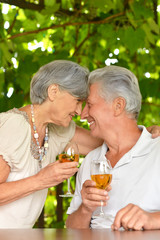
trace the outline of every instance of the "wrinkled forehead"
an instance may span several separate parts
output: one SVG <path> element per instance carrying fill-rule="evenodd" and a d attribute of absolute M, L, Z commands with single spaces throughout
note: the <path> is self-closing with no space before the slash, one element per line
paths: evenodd
<path fill-rule="evenodd" d="M 99 82 L 94 82 L 96 83 L 91 84 L 89 88 L 89 92 L 87 100 L 87 102 L 93 101 L 91 100 L 95 99 L 93 100 L 101 98 L 100 93 L 99 89 L 100 91 L 100 86 Z"/>

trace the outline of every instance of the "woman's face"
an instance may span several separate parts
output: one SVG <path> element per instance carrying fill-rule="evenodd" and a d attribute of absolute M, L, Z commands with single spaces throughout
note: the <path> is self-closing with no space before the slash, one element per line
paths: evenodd
<path fill-rule="evenodd" d="M 59 91 L 54 100 L 51 104 L 51 111 L 50 113 L 51 121 L 57 125 L 67 127 L 72 119 L 75 115 L 80 115 L 82 111 L 82 104 L 83 102 L 79 99 L 73 96 L 66 91 Z"/>

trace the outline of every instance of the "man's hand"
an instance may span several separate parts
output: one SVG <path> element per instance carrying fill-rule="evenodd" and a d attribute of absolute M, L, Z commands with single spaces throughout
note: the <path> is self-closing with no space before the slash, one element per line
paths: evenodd
<path fill-rule="evenodd" d="M 160 212 L 150 213 L 145 211 L 136 205 L 132 204 L 128 204 L 128 205 L 119 211 L 118 212 L 116 215 L 114 222 L 112 226 L 112 230 L 117 230 L 121 227 L 122 227 L 126 230 L 147 230 L 160 229 Z"/>
<path fill-rule="evenodd" d="M 147 128 L 147 130 L 152 134 L 152 138 L 156 138 L 156 137 L 160 136 L 160 126 L 154 125 Z"/>
<path fill-rule="evenodd" d="M 103 201 L 103 206 L 106 206 L 107 204 L 107 200 L 109 199 L 108 192 L 106 192 L 111 190 L 111 186 L 108 187 L 107 190 L 100 189 L 96 188 L 96 183 L 94 181 L 90 180 L 86 180 L 83 185 L 82 188 L 81 192 L 82 200 L 83 204 L 82 202 L 83 209 L 84 208 L 89 212 L 94 212 L 97 207 L 101 206 L 101 201 Z"/>

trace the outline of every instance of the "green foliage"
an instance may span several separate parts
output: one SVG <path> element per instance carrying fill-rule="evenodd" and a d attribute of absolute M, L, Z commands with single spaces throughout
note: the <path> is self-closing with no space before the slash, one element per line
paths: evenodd
<path fill-rule="evenodd" d="M 139 80 L 141 90 L 143 98 L 142 110 L 139 119 L 139 123 L 147 126 L 160 123 L 160 100 L 159 98 L 160 88 L 160 13 L 157 9 L 160 4 L 160 0 L 156 1 L 152 0 L 131 0 L 127 1 L 121 0 L 90 0 L 86 1 L 80 0 L 44 0 L 45 7 L 41 10 L 24 9 L 19 6 L 14 7 L 0 3 L 0 112 L 14 107 L 18 107 L 30 103 L 29 94 L 29 87 L 31 78 L 36 71 L 43 65 L 55 59 L 66 59 L 75 61 L 87 67 L 91 70 L 105 66 L 105 62 L 126 67 L 135 73 Z M 56 199 L 55 195 L 48 195 L 45 207 L 45 227 L 63 227 L 67 215 L 64 214 L 62 222 L 57 224 L 55 213 L 56 211 Z M 77 124 L 85 128 L 89 128 L 87 122 L 83 121 L 77 115 L 74 119 Z M 63 201 L 63 212 L 65 213 L 70 201 L 68 198 Z M 8 97 L 8 91 L 12 87 L 14 91 L 12 95 Z M 9 8 L 7 13 L 4 13 L 4 6 Z M 65 190 L 65 183 L 63 189 Z"/>

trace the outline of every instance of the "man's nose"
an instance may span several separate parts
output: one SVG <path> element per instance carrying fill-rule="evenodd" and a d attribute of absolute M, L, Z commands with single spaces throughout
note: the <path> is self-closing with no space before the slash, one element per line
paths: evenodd
<path fill-rule="evenodd" d="M 81 115 L 81 119 L 87 119 L 88 115 L 88 105 L 87 102 L 83 110 L 82 111 Z"/>

